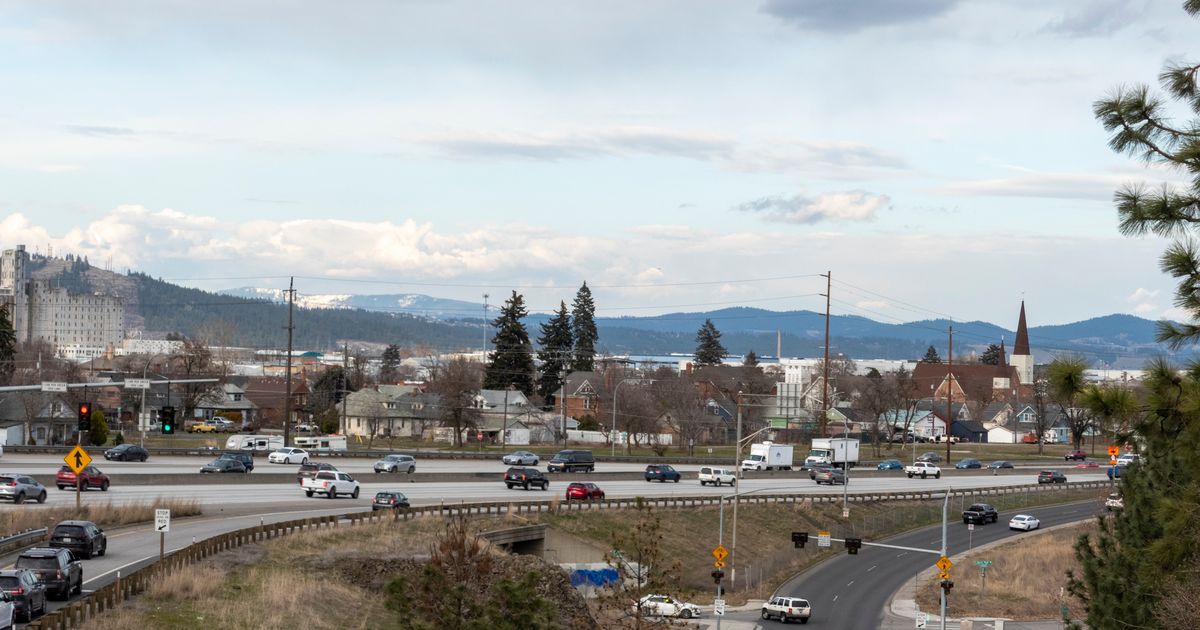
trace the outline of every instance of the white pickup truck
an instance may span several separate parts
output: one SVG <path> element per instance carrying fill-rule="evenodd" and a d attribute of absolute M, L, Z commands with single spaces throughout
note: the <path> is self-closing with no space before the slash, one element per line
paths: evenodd
<path fill-rule="evenodd" d="M 304 478 L 301 482 L 301 487 L 305 492 L 306 496 L 311 497 L 315 494 L 325 494 L 328 498 L 332 499 L 339 495 L 349 495 L 356 500 L 359 496 L 359 483 L 347 473 L 338 471 L 319 471 L 312 477 Z"/>
<path fill-rule="evenodd" d="M 701 486 L 711 484 L 719 487 L 725 483 L 733 487 L 736 483 L 736 477 L 733 472 L 726 469 L 705 466 L 700 468 L 698 475 Z"/>
<path fill-rule="evenodd" d="M 932 476 L 936 479 L 940 478 L 941 472 L 940 467 L 931 462 L 917 461 L 903 469 L 908 478 L 912 478 L 919 475 L 922 479 Z"/>

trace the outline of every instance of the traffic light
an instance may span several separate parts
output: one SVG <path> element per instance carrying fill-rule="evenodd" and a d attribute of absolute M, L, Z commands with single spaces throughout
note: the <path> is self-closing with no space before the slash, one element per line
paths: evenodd
<path fill-rule="evenodd" d="M 169 406 L 165 406 L 159 409 L 159 418 L 162 434 L 174 434 L 174 408 Z"/>
<path fill-rule="evenodd" d="M 939 586 L 948 594 L 954 585 L 953 581 L 948 579 L 944 579 L 940 581 Z"/>
<path fill-rule="evenodd" d="M 719 570 L 714 570 L 711 574 L 714 579 L 715 583 L 720 584 L 724 576 L 724 572 L 718 569 Z"/>
<path fill-rule="evenodd" d="M 857 555 L 859 550 L 862 546 L 860 538 L 845 538 L 845 546 L 849 554 L 853 555 Z"/>
<path fill-rule="evenodd" d="M 791 532 L 791 539 L 794 544 L 794 548 L 803 548 L 808 540 L 808 532 Z"/>
<path fill-rule="evenodd" d="M 81 402 L 78 406 L 78 430 L 81 432 L 86 432 L 90 431 L 91 412 L 92 408 L 90 402 Z"/>

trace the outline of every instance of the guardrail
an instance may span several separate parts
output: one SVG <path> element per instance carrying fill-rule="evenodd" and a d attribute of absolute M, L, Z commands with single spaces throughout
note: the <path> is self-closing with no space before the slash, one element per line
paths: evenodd
<path fill-rule="evenodd" d="M 0 538 L 0 554 L 4 554 L 23 547 L 28 546 L 32 543 L 41 542 L 46 539 L 48 533 L 48 529 L 44 527 L 43 528 L 29 529 Z"/>
<path fill-rule="evenodd" d="M 24 628 L 66 630 L 80 627 L 97 615 L 120 605 L 125 601 L 146 591 L 150 585 L 173 573 L 217 553 L 290 534 L 326 528 L 353 527 L 368 523 L 429 517 L 464 517 L 558 511 L 577 511 L 597 509 L 624 509 L 645 505 L 673 509 L 717 505 L 721 499 L 717 496 L 692 496 L 688 497 L 640 497 L 571 502 L 554 499 L 544 501 L 440 504 L 389 511 L 358 512 L 293 520 L 250 527 L 211 537 L 166 554 L 161 561 L 156 561 L 110 583 L 55 611 L 27 624 Z M 993 496 L 1026 493 L 1051 493 L 1074 489 L 1104 488 L 1108 482 L 1095 481 L 1060 484 L 1044 484 L 951 491 L 951 496 Z M 790 504 L 841 502 L 841 494 L 793 494 L 753 495 L 741 497 L 742 502 L 756 504 L 779 503 Z M 945 491 L 929 490 L 912 492 L 872 493 L 848 495 L 847 500 L 857 503 L 890 500 L 927 500 L 944 497 Z"/>

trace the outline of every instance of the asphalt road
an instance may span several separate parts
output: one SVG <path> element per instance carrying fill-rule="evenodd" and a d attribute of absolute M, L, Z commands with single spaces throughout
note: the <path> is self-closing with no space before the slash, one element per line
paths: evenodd
<path fill-rule="evenodd" d="M 885 608 L 892 597 L 907 581 L 923 571 L 931 570 L 938 558 L 937 554 L 864 546 L 858 555 L 840 554 L 791 579 L 779 588 L 774 595 L 800 597 L 810 600 L 813 614 L 807 626 L 843 630 L 875 630 L 885 626 Z M 972 536 L 952 505 L 947 536 L 949 557 L 968 551 L 968 545 L 976 546 L 1029 533 L 1007 529 L 1008 520 L 1017 513 L 1033 514 L 1041 520 L 1043 528 L 1087 519 L 1103 510 L 1102 504 L 1092 501 L 1049 507 L 1023 509 L 1019 512 L 1001 512 L 998 524 L 976 525 Z M 937 525 L 880 541 L 889 544 L 938 551 L 941 546 L 941 526 Z M 730 612 L 725 618 L 741 627 L 782 628 L 782 623 L 761 619 L 758 611 Z M 951 570 L 952 580 L 962 580 L 974 573 L 974 568 L 957 567 Z M 950 592 L 948 615 L 954 617 L 954 591 Z M 815 532 L 810 532 L 810 544 L 814 544 Z M 841 549 L 842 543 L 832 543 L 835 549 Z M 912 621 L 907 621 L 905 627 L 911 627 Z"/>

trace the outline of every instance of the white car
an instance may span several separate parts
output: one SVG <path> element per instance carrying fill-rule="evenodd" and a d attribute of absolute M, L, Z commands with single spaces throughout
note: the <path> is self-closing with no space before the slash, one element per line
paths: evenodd
<path fill-rule="evenodd" d="M 687 619 L 699 617 L 701 612 L 699 606 L 681 601 L 669 596 L 653 594 L 643 597 L 640 601 L 640 607 L 643 614 L 664 617 L 677 617 Z"/>
<path fill-rule="evenodd" d="M 1105 501 L 1105 505 L 1108 511 L 1119 510 L 1123 509 L 1123 496 L 1119 493 L 1111 493 Z"/>
<path fill-rule="evenodd" d="M 1140 455 L 1135 453 L 1126 453 L 1118 457 L 1116 461 L 1116 465 L 1121 466 L 1127 466 L 1133 463 L 1141 461 Z"/>
<path fill-rule="evenodd" d="M 706 466 L 700 468 L 698 475 L 701 486 L 711 484 L 719 487 L 725 483 L 733 487 L 736 483 L 736 477 L 733 472 L 722 468 L 714 468 Z"/>
<path fill-rule="evenodd" d="M 305 464 L 309 462 L 309 455 L 307 451 L 299 448 L 290 448 L 286 447 L 275 450 L 268 455 L 268 462 L 278 464 Z"/>
<path fill-rule="evenodd" d="M 15 603 L 6 591 L 0 591 L 0 629 L 6 630 L 10 630 L 15 627 Z"/>
<path fill-rule="evenodd" d="M 784 624 L 797 619 L 803 624 L 807 624 L 811 614 L 811 604 L 807 599 L 792 597 L 773 597 L 762 605 L 761 614 L 762 619 L 770 619 L 774 617 Z"/>
<path fill-rule="evenodd" d="M 1018 514 L 1011 519 L 1009 523 L 1009 528 L 1013 530 L 1018 530 L 1031 531 L 1040 527 L 1040 520 L 1031 515 Z"/>
<path fill-rule="evenodd" d="M 512 466 L 536 466 L 539 461 L 538 455 L 534 453 L 526 451 L 517 451 L 503 456 L 502 461 L 504 464 Z"/>

